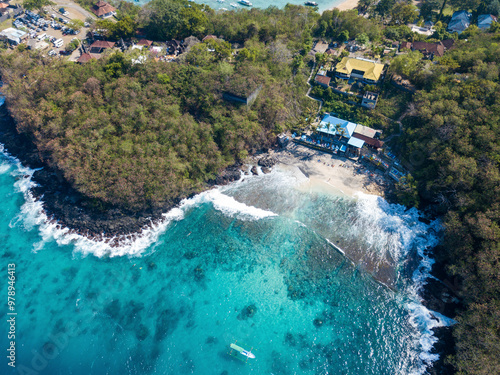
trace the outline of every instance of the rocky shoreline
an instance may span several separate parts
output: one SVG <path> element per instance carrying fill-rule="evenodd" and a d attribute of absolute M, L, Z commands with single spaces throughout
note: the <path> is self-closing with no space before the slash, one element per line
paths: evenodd
<path fill-rule="evenodd" d="M 459 287 L 457 278 L 450 278 L 445 269 L 443 264 L 437 262 L 432 266 L 431 276 L 435 278 L 428 278 L 425 286 L 422 292 L 423 303 L 428 309 L 439 313 L 449 318 L 455 318 L 458 311 L 463 307 L 461 299 L 459 295 Z M 450 326 L 446 327 L 438 327 L 433 329 L 435 337 L 439 340 L 434 344 L 431 354 L 439 354 L 439 359 L 433 363 L 432 367 L 428 369 L 428 373 L 432 375 L 451 375 L 455 373 L 454 367 L 447 362 L 447 357 L 451 356 L 455 354 L 455 342 L 452 333 L 453 328 Z M 434 250 L 434 252 L 439 251 L 439 244 Z"/>
<path fill-rule="evenodd" d="M 3 105 L 0 109 L 0 141 L 5 147 L 5 151 L 16 158 L 25 166 L 35 170 L 32 179 L 38 185 L 30 190 L 36 200 L 42 200 L 44 211 L 48 218 L 73 232 L 95 240 L 109 240 L 114 237 L 115 245 L 119 245 L 119 238 L 131 235 L 149 227 L 154 223 L 162 220 L 164 214 L 179 204 L 182 199 L 191 197 L 216 185 L 224 185 L 239 180 L 242 172 L 242 164 L 236 164 L 228 167 L 214 180 L 208 181 L 204 189 L 171 200 L 160 207 L 134 212 L 114 207 L 103 207 L 79 193 L 64 179 L 60 172 L 49 167 L 41 159 L 38 151 L 32 141 L 25 135 L 18 133 L 14 120 Z M 276 161 L 269 158 L 257 158 L 256 161 L 264 173 L 268 173 Z M 256 165 L 251 171 L 257 174 Z"/>

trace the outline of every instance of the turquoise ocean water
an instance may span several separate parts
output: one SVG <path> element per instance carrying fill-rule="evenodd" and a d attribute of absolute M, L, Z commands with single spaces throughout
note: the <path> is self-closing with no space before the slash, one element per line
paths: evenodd
<path fill-rule="evenodd" d="M 1 374 L 313 374 L 422 374 L 435 357 L 429 353 L 434 341 L 430 328 L 447 323 L 446 318 L 430 312 L 421 305 L 418 290 L 432 262 L 424 251 L 437 242 L 437 223 L 426 225 L 418 221 L 418 212 L 394 205 L 372 196 L 360 195 L 355 199 L 313 188 L 304 188 L 308 180 L 294 168 L 277 168 L 269 175 L 246 178 L 239 182 L 198 195 L 166 214 L 163 222 L 155 224 L 140 235 L 121 239 L 121 247 L 111 248 L 105 243 L 92 242 L 46 221 L 39 202 L 34 202 L 29 192 L 32 170 L 24 168 L 13 158 L 4 153 L 0 157 L 0 257 L 3 328 L 0 335 L 0 346 L 5 354 L 9 347 L 7 313 L 8 264 L 14 263 L 16 271 L 15 324 L 16 368 L 9 368 L 7 357 L 2 355 Z M 370 274 L 392 263 L 394 290 L 382 285 Z M 256 358 L 245 362 L 228 354 L 232 341 L 252 350 Z M 415 268 L 408 267 L 408 257 L 413 250 L 424 256 Z M 334 248 L 331 243 L 343 244 L 346 256 Z"/>
<path fill-rule="evenodd" d="M 219 10 L 225 9 L 229 11 L 233 10 L 248 9 L 252 8 L 239 3 L 238 0 L 225 0 L 221 1 L 213 0 L 195 0 L 194 2 L 201 4 L 205 4 L 209 5 L 212 9 Z M 251 2 L 255 8 L 260 8 L 264 9 L 273 6 L 280 8 L 282 8 L 288 3 L 296 5 L 304 5 L 305 1 L 297 0 L 278 0 L 274 1 L 258 0 L 251 0 Z M 339 5 L 345 1 L 343 0 L 316 0 L 316 3 L 318 3 L 318 11 L 321 12 L 325 10 Z M 133 1 L 141 5 L 145 4 L 150 1 L 148 0 Z M 231 5 L 231 4 L 237 5 L 235 7 Z"/>

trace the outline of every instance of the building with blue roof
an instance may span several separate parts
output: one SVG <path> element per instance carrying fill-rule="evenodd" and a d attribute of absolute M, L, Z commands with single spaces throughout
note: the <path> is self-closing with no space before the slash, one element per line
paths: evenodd
<path fill-rule="evenodd" d="M 318 132 L 332 136 L 341 136 L 350 140 L 356 128 L 357 124 L 326 114 L 317 129 Z"/>
<path fill-rule="evenodd" d="M 497 22 L 497 17 L 494 16 L 489 14 L 483 14 L 478 17 L 478 21 L 477 23 L 479 28 L 483 30 L 487 30 L 491 25 L 493 22 Z"/>
<path fill-rule="evenodd" d="M 457 11 L 453 14 L 451 19 L 448 25 L 447 31 L 451 33 L 456 32 L 459 34 L 461 33 L 470 26 L 472 17 L 472 14 L 464 10 L 460 11 Z"/>

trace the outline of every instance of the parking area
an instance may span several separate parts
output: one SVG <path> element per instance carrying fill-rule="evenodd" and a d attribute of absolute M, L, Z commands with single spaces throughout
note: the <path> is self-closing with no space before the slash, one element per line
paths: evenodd
<path fill-rule="evenodd" d="M 29 40 L 44 42 L 49 43 L 49 48 L 42 43 L 38 45 L 45 49 L 50 56 L 62 55 L 66 55 L 66 47 L 73 41 L 83 39 L 87 32 L 86 26 L 79 30 L 70 29 L 71 13 L 65 10 L 60 8 L 55 12 L 49 12 L 47 16 L 43 18 L 33 12 L 27 11 L 16 18 L 13 23 L 14 27 L 27 31 Z"/>

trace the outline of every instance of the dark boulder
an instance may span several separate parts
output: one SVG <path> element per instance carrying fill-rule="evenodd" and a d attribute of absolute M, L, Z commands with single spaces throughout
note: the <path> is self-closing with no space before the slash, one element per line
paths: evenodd
<path fill-rule="evenodd" d="M 260 159 L 259 158 L 258 164 L 259 166 L 268 168 L 272 168 L 277 162 L 278 161 L 274 158 L 270 156 L 267 156 Z"/>

